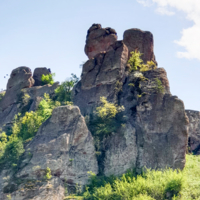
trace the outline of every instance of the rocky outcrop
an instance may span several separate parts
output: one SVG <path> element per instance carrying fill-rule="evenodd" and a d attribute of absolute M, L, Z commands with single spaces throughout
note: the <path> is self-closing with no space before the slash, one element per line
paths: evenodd
<path fill-rule="evenodd" d="M 148 31 L 143 31 L 139 29 L 130 29 L 125 31 L 123 37 L 123 41 L 128 48 L 129 52 L 129 58 L 130 56 L 130 52 L 135 51 L 135 50 L 139 51 L 143 54 L 141 58 L 143 59 L 144 63 L 145 63 L 148 61 L 153 61 L 156 63 L 155 57 L 153 49 L 154 48 L 153 37 L 152 33 Z"/>
<path fill-rule="evenodd" d="M 35 111 L 40 101 L 44 96 L 45 92 L 51 96 L 54 94 L 54 90 L 58 87 L 58 82 L 53 84 L 52 86 L 50 85 L 41 86 L 33 87 L 35 82 L 32 76 L 32 73 L 29 67 L 19 67 L 15 69 L 12 72 L 8 81 L 6 92 L 0 102 L 0 128 L 3 128 L 3 130 L 6 130 L 10 128 L 10 125 L 15 115 L 19 113 L 23 113 L 27 111 Z M 37 69 L 34 71 L 38 71 Z"/>
<path fill-rule="evenodd" d="M 88 183 L 89 176 L 87 172 L 91 171 L 97 174 L 98 173 L 98 169 L 93 140 L 91 133 L 88 130 L 84 118 L 81 114 L 79 108 L 75 106 L 61 106 L 54 109 L 51 117 L 44 123 L 42 125 L 34 138 L 27 146 L 17 173 L 14 180 L 9 182 L 9 185 L 4 185 L 4 193 L 8 193 L 12 195 L 13 199 L 17 197 L 19 200 L 32 199 L 55 199 L 62 200 L 64 196 L 64 189 L 68 187 L 68 191 L 75 190 L 76 184 L 80 187 Z M 47 166 L 51 171 L 52 178 L 48 181 L 44 180 Z M 19 179 L 22 184 L 18 184 L 14 181 Z M 13 184 L 16 187 L 11 187 Z M 11 193 L 10 189 L 14 190 Z"/>
<path fill-rule="evenodd" d="M 41 82 L 42 75 L 46 75 L 51 73 L 50 70 L 51 69 L 48 69 L 45 67 L 41 68 L 37 68 L 35 69 L 33 74 L 33 78 L 35 81 L 34 87 L 35 86 L 42 86 L 42 80 Z"/>
<path fill-rule="evenodd" d="M 86 39 L 85 52 L 89 59 L 93 58 L 95 56 L 99 53 L 104 51 L 108 51 L 109 50 L 111 45 L 115 43 L 117 39 L 117 34 L 115 30 L 111 28 L 102 28 L 100 24 L 94 24 L 89 28 Z"/>
<path fill-rule="evenodd" d="M 79 106 L 83 115 L 86 115 L 91 113 L 93 109 L 99 102 L 100 96 L 104 96 L 110 101 L 115 102 L 118 96 L 116 96 L 120 82 L 124 77 L 124 73 L 126 64 L 128 60 L 128 50 L 124 43 L 119 41 L 112 45 L 111 45 L 113 49 L 106 53 L 100 53 L 93 59 L 88 60 L 83 66 L 82 74 L 81 76 L 81 80 L 74 89 L 74 103 Z"/>
<path fill-rule="evenodd" d="M 96 107 L 100 104 L 100 97 L 105 96 L 109 102 L 113 102 L 125 107 L 125 114 L 127 119 L 126 123 L 114 134 L 110 135 L 104 143 L 104 164 L 103 168 L 105 176 L 113 174 L 118 175 L 133 167 L 139 170 L 144 167 L 156 169 L 170 167 L 183 169 L 185 164 L 185 155 L 188 137 L 187 132 L 187 127 L 188 119 L 185 114 L 183 102 L 175 96 L 171 95 L 168 81 L 166 73 L 164 69 L 160 68 L 142 73 L 138 72 L 129 73 L 127 69 L 127 63 L 129 54 L 134 48 L 138 48 L 144 50 L 144 56 L 145 60 L 154 59 L 152 34 L 148 32 L 144 32 L 132 29 L 124 32 L 124 40 L 115 42 L 111 47 L 109 51 L 99 54 L 84 64 L 81 79 L 74 89 L 74 94 L 73 99 L 75 105 L 79 106 L 81 113 L 85 116 L 91 116 Z"/>
<path fill-rule="evenodd" d="M 188 140 L 188 148 L 189 152 L 193 152 L 195 154 L 199 155 L 200 153 L 200 112 L 198 111 L 190 110 L 186 110 L 186 113 L 189 119 L 188 134 L 189 139 Z"/>

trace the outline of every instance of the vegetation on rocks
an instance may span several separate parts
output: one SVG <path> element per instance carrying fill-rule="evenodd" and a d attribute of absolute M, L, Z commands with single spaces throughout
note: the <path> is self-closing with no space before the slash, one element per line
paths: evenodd
<path fill-rule="evenodd" d="M 53 85 L 54 81 L 54 78 L 55 74 L 54 73 L 52 74 L 48 74 L 46 75 L 42 74 L 41 81 L 42 81 L 42 85 L 44 85 L 48 84 Z"/>
<path fill-rule="evenodd" d="M 62 103 L 63 104 L 68 104 L 72 101 L 71 96 L 72 90 L 74 86 L 79 80 L 79 79 L 75 74 L 71 74 L 72 77 L 68 80 L 65 80 L 67 81 L 61 83 L 61 84 L 55 91 L 56 96 L 56 100 Z"/>
<path fill-rule="evenodd" d="M 2 166 L 6 165 L 10 167 L 16 167 L 17 164 L 20 157 L 23 153 L 24 151 L 24 147 L 23 143 L 27 141 L 30 141 L 35 135 L 42 123 L 50 117 L 54 108 L 60 105 L 60 103 L 51 99 L 50 98 L 48 94 L 45 94 L 39 105 L 37 110 L 35 112 L 31 111 L 32 112 L 26 112 L 22 117 L 20 113 L 17 115 L 15 117 L 12 128 L 11 135 L 7 134 L 4 132 L 1 133 L 0 138 L 0 165 Z"/>
<path fill-rule="evenodd" d="M 5 94 L 5 91 L 1 91 L 3 92 L 0 92 L 0 102 L 1 100 Z"/>
<path fill-rule="evenodd" d="M 147 64 L 144 64 L 143 60 L 141 59 L 142 53 L 140 53 L 140 52 L 136 50 L 131 52 L 131 56 L 128 61 L 128 63 L 130 66 L 130 72 L 139 71 L 143 72 L 148 71 L 154 69 L 156 69 L 157 66 L 156 65 L 153 61 L 147 61 Z"/>

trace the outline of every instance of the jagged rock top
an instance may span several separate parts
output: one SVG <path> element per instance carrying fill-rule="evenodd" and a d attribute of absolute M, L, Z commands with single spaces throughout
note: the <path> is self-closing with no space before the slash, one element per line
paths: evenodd
<path fill-rule="evenodd" d="M 115 30 L 111 28 L 102 28 L 100 24 L 93 24 L 89 29 L 87 33 L 86 39 L 85 52 L 89 59 L 93 58 L 95 56 L 99 53 L 103 51 L 108 51 L 110 46 L 110 45 L 114 44 L 117 40 L 117 34 Z"/>
<path fill-rule="evenodd" d="M 42 68 L 37 68 L 34 70 L 33 77 L 35 81 L 34 87 L 35 86 L 41 86 L 42 84 L 42 83 L 41 79 L 43 74 L 46 75 L 51 73 L 50 69 L 48 69 L 45 67 L 40 67 Z"/>

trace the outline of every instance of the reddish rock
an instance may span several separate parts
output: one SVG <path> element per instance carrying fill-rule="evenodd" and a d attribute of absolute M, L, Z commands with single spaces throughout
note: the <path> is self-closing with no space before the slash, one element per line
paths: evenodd
<path fill-rule="evenodd" d="M 95 56 L 99 53 L 104 51 L 108 51 L 113 48 L 109 47 L 117 41 L 117 34 L 115 30 L 111 28 L 102 28 L 100 24 L 94 24 L 89 28 L 86 39 L 85 52 L 89 59 L 93 58 Z"/>
<path fill-rule="evenodd" d="M 128 47 L 129 51 L 129 58 L 130 56 L 130 52 L 137 50 L 141 52 L 143 54 L 141 58 L 143 59 L 144 63 L 145 63 L 152 60 L 155 62 L 156 62 L 154 53 L 153 48 L 154 46 L 153 37 L 152 33 L 147 31 L 143 31 L 139 29 L 130 29 L 125 31 L 123 36 L 123 40 L 126 46 Z"/>

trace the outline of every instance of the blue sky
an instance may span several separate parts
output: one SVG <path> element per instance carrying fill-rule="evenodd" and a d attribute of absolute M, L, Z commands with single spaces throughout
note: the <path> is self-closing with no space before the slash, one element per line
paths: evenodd
<path fill-rule="evenodd" d="M 56 73 L 56 81 L 62 82 L 73 73 L 80 75 L 81 71 L 80 64 L 87 59 L 84 50 L 85 41 L 88 28 L 94 23 L 99 23 L 104 27 L 112 27 L 117 31 L 119 40 L 122 39 L 123 33 L 126 29 L 135 28 L 152 32 L 154 36 L 154 50 L 158 64 L 158 67 L 162 67 L 166 69 L 170 83 L 171 93 L 177 96 L 184 101 L 186 109 L 200 110 L 200 91 L 199 93 L 200 80 L 199 76 L 200 72 L 200 7 L 197 0 L 126 0 L 122 1 L 118 0 L 100 1 L 84 0 L 72 0 L 74 1 L 65 0 L 0 0 L 0 88 L 5 89 L 8 78 L 3 78 L 6 74 L 10 75 L 11 71 L 15 68 L 21 66 L 28 66 L 33 70 L 37 67 L 46 67 L 51 68 L 51 71 Z"/>

